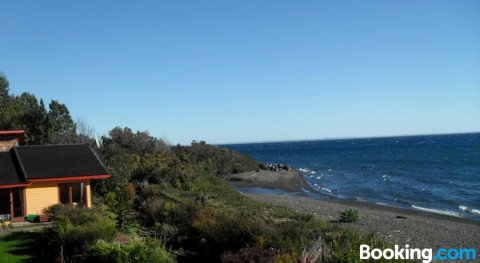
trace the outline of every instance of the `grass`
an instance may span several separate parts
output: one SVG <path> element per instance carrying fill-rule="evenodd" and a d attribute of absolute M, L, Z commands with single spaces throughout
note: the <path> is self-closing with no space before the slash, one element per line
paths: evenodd
<path fill-rule="evenodd" d="M 36 248 L 36 241 L 41 237 L 41 232 L 9 232 L 5 233 L 0 233 L 0 261 L 3 262 L 14 263 L 19 262 L 23 263 L 36 262 L 42 262 L 39 252 Z"/>

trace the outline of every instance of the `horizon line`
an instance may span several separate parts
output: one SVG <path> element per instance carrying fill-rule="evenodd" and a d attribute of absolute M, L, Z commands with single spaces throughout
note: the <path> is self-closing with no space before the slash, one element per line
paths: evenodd
<path fill-rule="evenodd" d="M 274 140 L 254 141 L 246 142 L 224 143 L 213 143 L 212 145 L 222 146 L 223 145 L 230 145 L 251 144 L 272 143 L 295 142 L 323 141 L 340 140 L 344 140 L 367 139 L 377 139 L 386 138 L 405 137 L 428 136 L 456 135 L 480 133 L 480 131 L 470 131 L 466 132 L 459 132 L 437 133 L 414 134 L 400 135 L 389 135 L 371 136 L 349 137 L 331 137 L 311 139 L 298 139 Z"/>

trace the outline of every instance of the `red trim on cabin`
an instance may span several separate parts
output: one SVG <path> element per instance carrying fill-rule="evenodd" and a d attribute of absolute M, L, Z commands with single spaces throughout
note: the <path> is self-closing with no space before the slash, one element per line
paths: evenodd
<path fill-rule="evenodd" d="M 16 188 L 21 187 L 31 186 L 33 184 L 30 182 L 22 184 L 14 184 L 4 185 L 0 185 L 0 189 Z"/>
<path fill-rule="evenodd" d="M 70 181 L 90 180 L 93 179 L 106 179 L 111 177 L 112 176 L 108 174 L 105 174 L 101 175 L 96 175 L 82 176 L 62 177 L 50 178 L 32 179 L 28 179 L 28 181 L 32 183 L 41 182 L 51 182 Z"/>
<path fill-rule="evenodd" d="M 21 187 L 27 187 L 32 185 L 32 183 L 49 182 L 64 182 L 79 181 L 97 179 L 107 179 L 111 177 L 111 175 L 107 174 L 103 174 L 99 175 L 79 176 L 64 177 L 48 178 L 34 179 L 30 179 L 25 183 L 18 184 L 14 184 L 0 185 L 0 189 L 16 188 Z"/>
<path fill-rule="evenodd" d="M 17 139 L 18 143 L 19 144 L 23 144 L 24 142 L 25 131 L 23 130 L 0 130 L 0 136 L 5 135 L 17 135 L 15 139 Z"/>
<path fill-rule="evenodd" d="M 0 130 L 0 135 L 6 134 L 10 135 L 11 134 L 23 134 L 26 132 L 23 130 Z"/>

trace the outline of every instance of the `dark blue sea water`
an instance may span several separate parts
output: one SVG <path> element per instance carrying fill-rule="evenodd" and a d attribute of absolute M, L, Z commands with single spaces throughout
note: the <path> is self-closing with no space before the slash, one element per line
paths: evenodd
<path fill-rule="evenodd" d="M 386 205 L 480 220 L 480 133 L 466 134 L 398 137 L 307 141 L 222 145 L 222 146 L 245 153 L 262 162 L 288 164 L 303 171 L 305 179 L 316 189 L 324 195 L 339 198 L 354 198 L 358 200 Z M 314 197 L 321 198 L 322 194 Z"/>

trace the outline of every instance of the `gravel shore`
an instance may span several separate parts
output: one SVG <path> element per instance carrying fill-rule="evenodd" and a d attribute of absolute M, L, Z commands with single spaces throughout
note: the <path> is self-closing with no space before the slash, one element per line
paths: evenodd
<path fill-rule="evenodd" d="M 359 211 L 360 219 L 357 223 L 346 224 L 357 228 L 366 233 L 374 232 L 393 244 L 403 245 L 408 244 L 412 247 L 427 248 L 435 248 L 444 247 L 449 248 L 474 247 L 478 249 L 480 245 L 480 222 L 467 219 L 391 207 L 356 201 L 334 200 L 319 200 L 302 196 L 303 189 L 313 190 L 303 178 L 299 172 L 295 170 L 289 171 L 267 171 L 249 172 L 227 176 L 226 178 L 232 186 L 238 189 L 249 187 L 276 188 L 293 194 L 264 194 L 242 193 L 250 198 L 262 202 L 287 207 L 305 213 L 310 213 L 324 220 L 334 223 L 338 220 L 340 212 L 348 208 L 353 208 Z"/>
<path fill-rule="evenodd" d="M 408 244 L 412 247 L 427 248 L 449 247 L 453 248 L 466 247 L 473 247 L 478 249 L 480 242 L 480 222 L 464 219 L 389 207 L 359 202 L 350 202 L 317 200 L 297 195 L 283 194 L 270 195 L 260 194 L 251 194 L 243 193 L 248 197 L 258 201 L 275 205 L 288 207 L 297 211 L 305 213 L 310 213 L 320 218 L 330 222 L 335 222 L 339 217 L 339 213 L 347 208 L 353 208 L 359 211 L 360 219 L 357 223 L 343 224 L 353 226 L 367 233 L 374 232 L 388 241 L 394 244 L 403 245 Z"/>

